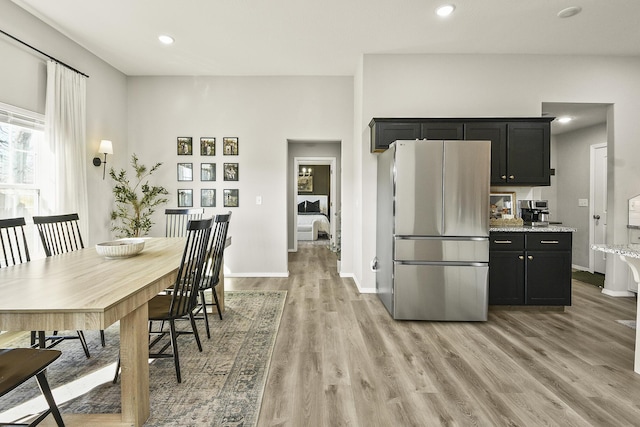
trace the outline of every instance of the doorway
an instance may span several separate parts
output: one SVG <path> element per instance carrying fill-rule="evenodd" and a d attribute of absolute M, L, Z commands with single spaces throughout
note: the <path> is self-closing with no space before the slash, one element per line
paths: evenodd
<path fill-rule="evenodd" d="M 606 243 L 607 205 L 607 143 L 593 144 L 590 151 L 590 160 L 591 164 L 590 169 L 590 185 L 591 189 L 590 194 L 591 203 L 590 216 L 591 220 L 590 229 L 590 244 L 602 244 Z M 606 268 L 606 253 L 598 251 L 591 251 L 589 264 L 591 272 L 605 274 Z"/>

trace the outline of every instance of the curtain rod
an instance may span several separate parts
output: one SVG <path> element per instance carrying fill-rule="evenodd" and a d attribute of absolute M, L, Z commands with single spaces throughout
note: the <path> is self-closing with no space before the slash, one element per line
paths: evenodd
<path fill-rule="evenodd" d="M 61 61 L 50 55 L 46 54 L 46 53 L 23 41 L 4 31 L 0 29 L 0 33 L 1 33 L 14 40 L 29 48 L 54 61 L 65 67 L 74 71 L 88 78 L 88 75 Z"/>

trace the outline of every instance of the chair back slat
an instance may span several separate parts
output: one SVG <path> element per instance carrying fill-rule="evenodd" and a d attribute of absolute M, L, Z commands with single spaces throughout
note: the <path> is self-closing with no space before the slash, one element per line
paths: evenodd
<path fill-rule="evenodd" d="M 165 226 L 165 237 L 185 237 L 187 234 L 187 225 L 189 221 L 202 219 L 204 212 L 204 208 L 195 208 L 191 209 L 165 209 L 165 216 L 166 221 Z"/>
<path fill-rule="evenodd" d="M 79 225 L 79 217 L 77 213 L 72 214 L 45 216 L 34 216 L 33 220 L 38 230 L 45 252 L 46 256 L 52 256 L 85 248 L 80 232 Z"/>
<path fill-rule="evenodd" d="M 226 214 L 220 214 L 215 216 L 215 222 L 207 257 L 206 273 L 201 284 L 201 288 L 205 289 L 214 287 L 218 282 L 223 259 L 224 252 L 228 230 L 230 222 L 231 213 L 230 211 Z"/>
<path fill-rule="evenodd" d="M 213 218 L 189 221 L 187 225 L 187 240 L 175 283 L 172 289 L 172 299 L 170 307 L 170 312 L 173 317 L 181 317 L 187 315 L 195 306 L 197 302 L 198 288 L 198 284 L 200 283 L 207 254 L 207 244 L 210 237 Z"/>
<path fill-rule="evenodd" d="M 0 220 L 0 268 L 19 264 L 30 261 L 30 256 L 26 237 L 24 229 L 26 219 L 22 218 L 13 218 Z"/>

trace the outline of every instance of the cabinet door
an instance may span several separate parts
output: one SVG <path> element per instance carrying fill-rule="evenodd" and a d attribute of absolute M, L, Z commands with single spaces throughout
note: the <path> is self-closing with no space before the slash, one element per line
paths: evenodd
<path fill-rule="evenodd" d="M 464 140 L 491 140 L 491 185 L 503 185 L 507 183 L 507 157 L 506 153 L 507 143 L 507 127 L 506 122 L 480 122 L 476 123 L 466 123 L 464 127 Z"/>
<path fill-rule="evenodd" d="M 389 145 L 394 141 L 399 140 L 409 140 L 420 139 L 420 123 L 385 122 L 376 122 L 371 129 L 371 152 L 382 152 L 388 149 Z"/>
<path fill-rule="evenodd" d="M 421 124 L 421 139 L 438 140 L 464 140 L 463 123 L 429 121 Z"/>
<path fill-rule="evenodd" d="M 490 251 L 489 262 L 489 305 L 524 305 L 524 277 L 525 269 L 524 252 L 520 251 Z"/>
<path fill-rule="evenodd" d="M 537 305 L 571 305 L 571 251 L 526 251 L 526 304 Z"/>
<path fill-rule="evenodd" d="M 539 185 L 546 186 L 550 185 L 550 123 L 521 122 L 508 122 L 507 127 L 507 181 L 509 185 Z"/>

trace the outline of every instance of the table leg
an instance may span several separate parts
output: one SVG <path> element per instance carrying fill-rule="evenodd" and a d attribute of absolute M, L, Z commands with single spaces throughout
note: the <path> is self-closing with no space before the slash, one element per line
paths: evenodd
<path fill-rule="evenodd" d="M 223 258 L 222 265 L 220 270 L 219 277 L 219 282 L 217 286 L 215 287 L 215 291 L 218 297 L 218 301 L 220 309 L 221 312 L 224 313 L 224 260 L 224 256 Z"/>
<path fill-rule="evenodd" d="M 120 320 L 120 346 L 121 368 L 121 391 L 122 421 L 131 423 L 136 426 L 142 426 L 150 414 L 149 392 L 148 337 L 147 325 L 148 321 L 148 305 L 144 304 Z"/>

